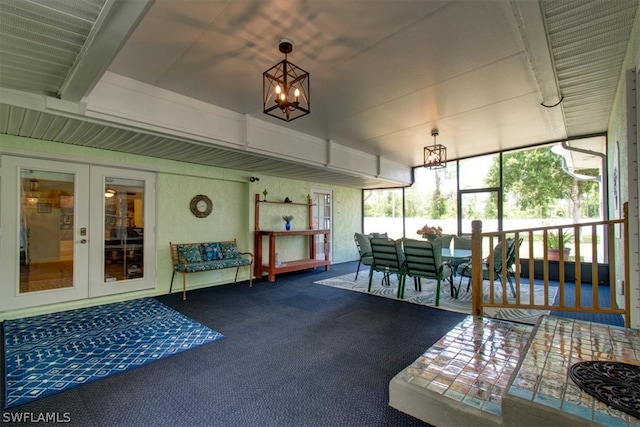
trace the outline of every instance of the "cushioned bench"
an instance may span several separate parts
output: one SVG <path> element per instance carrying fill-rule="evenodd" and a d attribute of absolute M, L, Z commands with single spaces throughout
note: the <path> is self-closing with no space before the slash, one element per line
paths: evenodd
<path fill-rule="evenodd" d="M 229 268 L 237 268 L 234 283 L 237 279 L 240 266 L 249 266 L 249 271 L 250 287 L 252 287 L 253 269 L 252 270 L 253 258 L 253 254 L 248 252 L 239 252 L 236 243 L 235 239 L 231 241 L 211 242 L 189 243 L 170 243 L 170 247 L 173 267 L 173 273 L 169 293 L 171 293 L 174 279 L 176 272 L 183 273 L 183 300 L 186 300 L 186 274 L 193 273 Z"/>

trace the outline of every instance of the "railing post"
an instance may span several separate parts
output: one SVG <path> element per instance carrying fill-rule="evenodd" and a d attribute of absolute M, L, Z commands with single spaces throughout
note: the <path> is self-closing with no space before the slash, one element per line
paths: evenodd
<path fill-rule="evenodd" d="M 483 278 L 482 257 L 482 221 L 478 220 L 472 220 L 472 256 L 471 260 L 472 272 L 472 314 L 476 316 L 481 316 L 482 312 L 483 286 L 482 285 Z"/>

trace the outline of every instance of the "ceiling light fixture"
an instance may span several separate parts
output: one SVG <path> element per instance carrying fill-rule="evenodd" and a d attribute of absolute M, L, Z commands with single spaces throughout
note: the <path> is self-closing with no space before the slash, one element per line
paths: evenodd
<path fill-rule="evenodd" d="M 436 143 L 436 138 L 439 134 L 438 130 L 434 129 L 431 133 L 434 139 L 434 145 L 424 147 L 424 167 L 431 169 L 438 169 L 446 167 L 447 158 L 446 147 L 443 145 Z"/>
<path fill-rule="evenodd" d="M 287 60 L 287 55 L 293 51 L 293 44 L 290 40 L 282 39 L 279 44 L 279 51 L 285 54 L 285 59 L 281 61 L 263 73 L 263 107 L 264 113 L 288 122 L 310 113 L 310 94 L 309 89 L 310 77 L 309 73 L 298 67 Z"/>
<path fill-rule="evenodd" d="M 107 187 L 105 190 L 105 194 L 103 195 L 107 198 L 110 198 L 115 196 L 117 192 L 116 191 L 116 190 L 110 187 Z"/>
<path fill-rule="evenodd" d="M 34 179 L 32 179 L 29 186 L 30 188 L 30 192 L 28 196 L 27 197 L 27 202 L 31 204 L 37 203 L 38 199 L 37 193 L 39 190 L 39 184 L 38 180 Z"/>

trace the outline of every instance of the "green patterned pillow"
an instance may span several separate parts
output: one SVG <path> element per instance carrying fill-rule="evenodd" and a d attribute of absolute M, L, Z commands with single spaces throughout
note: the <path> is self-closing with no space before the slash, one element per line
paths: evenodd
<path fill-rule="evenodd" d="M 202 262 L 203 260 L 200 252 L 199 245 L 189 244 L 185 245 L 179 245 L 177 248 L 178 255 L 181 261 L 185 263 Z"/>
<path fill-rule="evenodd" d="M 239 258 L 240 254 L 235 243 L 233 242 L 221 242 L 220 245 L 224 259 L 228 259 Z"/>

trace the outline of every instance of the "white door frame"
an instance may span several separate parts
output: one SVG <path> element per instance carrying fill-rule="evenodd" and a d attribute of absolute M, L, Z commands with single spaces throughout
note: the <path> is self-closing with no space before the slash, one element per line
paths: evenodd
<path fill-rule="evenodd" d="M 0 284 L 0 311 L 20 309 L 154 288 L 156 284 L 156 245 L 155 238 L 156 174 L 152 172 L 97 166 L 55 159 L 49 160 L 39 158 L 21 157 L 8 154 L 0 156 L 2 178 L 0 184 L 1 201 L 0 208 L 0 270 L 3 280 Z M 59 289 L 20 293 L 20 267 L 19 263 L 20 245 L 20 194 L 21 175 L 20 171 L 26 169 L 74 174 L 73 247 L 73 286 Z M 104 185 L 106 176 L 144 181 L 145 190 L 144 203 L 144 277 L 105 283 Z"/>
<path fill-rule="evenodd" d="M 88 297 L 88 248 L 86 236 L 81 236 L 81 229 L 88 227 L 89 217 L 89 203 L 82 205 L 81 200 L 88 200 L 89 190 L 89 165 L 9 156 L 2 156 L 2 203 L 0 210 L 2 237 L 0 244 L 0 270 L 4 279 L 0 286 L 0 311 L 17 309 L 81 299 Z M 20 293 L 20 270 L 19 263 L 20 243 L 19 230 L 21 192 L 20 194 L 21 172 L 25 169 L 74 174 L 73 279 L 73 286 L 52 290 Z"/>
<path fill-rule="evenodd" d="M 334 225 L 334 197 L 333 190 L 325 188 L 317 187 L 311 187 L 310 190 L 312 197 L 313 203 L 317 205 L 317 194 L 328 194 L 330 197 L 329 213 L 330 223 L 330 232 L 329 251 L 329 260 L 332 261 L 333 257 Z M 321 245 L 317 245 L 316 248 L 322 248 L 322 252 L 325 252 Z M 314 209 L 314 214 L 312 220 L 318 217 L 317 216 Z M 319 228 L 318 224 L 315 224 L 314 228 L 318 229 Z M 324 237 L 321 236 L 316 236 L 316 239 L 320 239 Z M 316 209 L 318 208 L 316 205 Z"/>
<path fill-rule="evenodd" d="M 155 225 L 156 174 L 151 172 L 127 170 L 109 167 L 92 166 L 91 171 L 91 185 L 90 189 L 92 206 L 99 207 L 90 211 L 90 221 L 92 225 L 89 235 L 90 244 L 90 262 L 91 268 L 89 274 L 89 297 L 95 297 L 154 288 L 156 284 Z M 111 282 L 105 282 L 105 238 L 104 234 L 105 226 L 105 200 L 104 193 L 106 178 L 120 178 L 144 181 L 144 203 L 143 222 L 145 230 L 143 242 L 143 253 L 144 277 Z"/>

